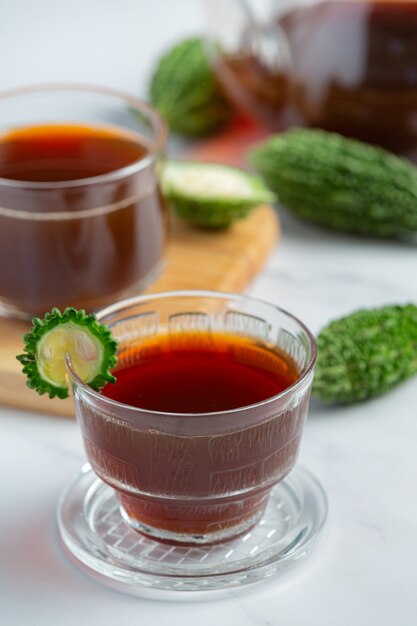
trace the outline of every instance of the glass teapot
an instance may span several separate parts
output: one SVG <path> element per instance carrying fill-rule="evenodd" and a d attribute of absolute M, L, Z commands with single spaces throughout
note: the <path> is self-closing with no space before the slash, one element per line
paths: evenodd
<path fill-rule="evenodd" d="M 234 104 L 272 131 L 294 126 L 318 127 L 379 145 L 417 161 L 417 0 L 207 0 L 209 54 L 221 84 Z"/>

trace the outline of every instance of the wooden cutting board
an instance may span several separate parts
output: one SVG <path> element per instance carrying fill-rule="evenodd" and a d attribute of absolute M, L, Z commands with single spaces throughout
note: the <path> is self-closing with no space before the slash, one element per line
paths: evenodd
<path fill-rule="evenodd" d="M 168 248 L 165 271 L 147 292 L 152 292 L 181 289 L 205 289 L 238 292 L 242 292 L 259 271 L 277 240 L 279 232 L 278 222 L 274 209 L 270 206 L 262 206 L 253 211 L 248 217 L 235 223 L 227 232 L 210 232 L 195 229 L 183 222 L 173 219 L 171 241 Z M 26 324 L 7 320 L 0 320 L 0 404 L 58 415 L 73 416 L 72 402 L 68 400 L 62 401 L 41 397 L 26 387 L 25 380 L 15 356 L 22 351 L 22 336 L 27 330 Z"/>

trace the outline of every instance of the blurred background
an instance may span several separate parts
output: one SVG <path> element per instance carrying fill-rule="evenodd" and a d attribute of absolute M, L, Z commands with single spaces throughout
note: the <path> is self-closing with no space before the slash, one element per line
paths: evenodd
<path fill-rule="evenodd" d="M 0 89 L 32 84 L 47 81 L 78 81 L 120 88 L 144 96 L 151 69 L 155 64 L 157 55 L 168 46 L 184 36 L 201 32 L 203 28 L 203 4 L 197 0 L 145 0 L 71 0 L 36 0 L 16 0 L 2 3 L 0 26 Z"/>

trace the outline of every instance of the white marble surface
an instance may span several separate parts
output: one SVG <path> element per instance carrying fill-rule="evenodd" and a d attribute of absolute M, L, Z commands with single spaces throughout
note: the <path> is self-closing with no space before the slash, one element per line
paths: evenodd
<path fill-rule="evenodd" d="M 329 494 L 330 514 L 325 532 L 316 551 L 305 563 L 282 578 L 211 601 L 183 603 L 142 600 L 111 591 L 86 577 L 67 559 L 60 544 L 55 523 L 55 507 L 60 492 L 84 462 L 80 434 L 72 421 L 0 408 L 0 624 L 10 626 L 79 626 L 124 624 L 202 626 L 217 624 L 296 626 L 411 625 L 416 623 L 417 527 L 417 414 L 417 382 L 415 378 L 385 397 L 355 407 L 331 409 L 312 403 L 302 447 L 301 462 L 317 474 Z M 200 28 L 201 18 L 198 0 L 178 0 L 175 4 L 166 0 L 101 0 L 59 2 L 15 0 L 3 9 L 0 24 L 0 58 L 6 59 L 0 78 L 0 87 L 48 79 L 81 79 L 135 90 L 144 83 L 149 66 L 164 43 Z M 325 233 L 282 214 L 283 238 L 259 277 L 250 288 L 250 293 L 281 305 L 298 315 L 315 331 L 331 319 L 359 307 L 417 300 L 417 251 L 414 245 L 373 241 Z"/>

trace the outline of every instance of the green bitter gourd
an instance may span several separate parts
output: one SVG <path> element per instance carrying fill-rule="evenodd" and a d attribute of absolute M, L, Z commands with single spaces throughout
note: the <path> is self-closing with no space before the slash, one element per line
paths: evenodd
<path fill-rule="evenodd" d="M 203 39 L 199 37 L 194 37 L 181 42 L 170 49 L 163 55 L 154 71 L 150 84 L 150 98 L 152 103 L 166 120 L 172 132 L 191 137 L 203 136 L 214 133 L 230 119 L 232 114 L 232 109 L 223 94 L 218 84 L 213 70 L 210 65 L 205 52 Z"/>
<path fill-rule="evenodd" d="M 401 306 L 387 306 L 377 309 L 361 310 L 331 323 L 321 331 L 317 338 L 318 356 L 312 394 L 327 403 L 353 403 L 385 393 L 417 372 L 417 307 L 412 304 Z"/>
<path fill-rule="evenodd" d="M 250 151 L 250 161 L 270 189 L 276 193 L 284 206 L 301 217 L 333 229 L 367 235 L 386 237 L 400 236 L 417 231 L 417 168 L 407 161 L 377 147 L 320 130 L 294 129 L 284 133 L 273 136 Z"/>

